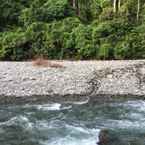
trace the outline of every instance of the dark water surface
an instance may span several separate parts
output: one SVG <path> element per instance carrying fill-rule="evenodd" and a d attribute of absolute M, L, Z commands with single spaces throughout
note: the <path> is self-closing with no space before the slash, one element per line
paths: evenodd
<path fill-rule="evenodd" d="M 105 128 L 114 130 L 116 135 L 123 139 L 127 144 L 125 145 L 145 145 L 145 101 L 139 100 L 132 101 L 128 101 L 105 103 L 98 103 L 74 104 L 61 104 L 57 103 L 53 104 L 33 105 L 13 106 L 0 106 L 0 145 L 95 145 L 98 139 L 98 135 L 100 130 Z"/>

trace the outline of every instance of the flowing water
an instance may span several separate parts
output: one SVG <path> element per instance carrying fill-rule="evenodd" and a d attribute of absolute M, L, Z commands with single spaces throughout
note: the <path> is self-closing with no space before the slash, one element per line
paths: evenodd
<path fill-rule="evenodd" d="M 9 106 L 0 106 L 0 145 L 95 145 L 98 140 L 98 135 L 100 130 L 104 128 L 114 130 L 119 137 L 126 140 L 127 144 L 125 145 L 134 145 L 133 140 L 140 141 L 135 145 L 145 145 L 145 101 L 139 100 L 132 101 L 128 101 L 104 103 L 98 103 L 92 102 L 83 104 L 79 103 L 75 104 L 62 104 L 56 103 L 52 104 L 34 105 L 25 105 L 21 106 L 17 105 Z"/>

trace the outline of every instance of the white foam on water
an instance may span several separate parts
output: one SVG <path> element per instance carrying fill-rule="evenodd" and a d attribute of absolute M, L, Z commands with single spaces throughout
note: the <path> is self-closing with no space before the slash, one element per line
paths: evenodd
<path fill-rule="evenodd" d="M 126 106 L 124 107 L 129 107 L 135 109 L 139 111 L 141 111 L 145 112 L 145 101 L 141 100 L 137 100 L 133 101 L 128 101 L 122 105 Z"/>
<path fill-rule="evenodd" d="M 46 104 L 40 105 L 36 105 L 34 106 L 38 108 L 36 109 L 47 111 L 63 110 L 66 110 L 72 108 L 72 105 L 67 105 L 68 104 L 80 105 L 87 104 L 89 101 L 89 97 L 84 100 L 82 101 L 70 101 L 64 102 L 65 105 L 59 104 L 60 103 Z"/>
<path fill-rule="evenodd" d="M 65 127 L 70 128 L 67 130 L 72 130 L 72 132 L 70 132 L 69 132 L 67 136 L 63 137 L 54 137 L 54 139 L 50 141 L 41 141 L 40 144 L 43 145 L 96 145 L 96 144 L 98 141 L 98 137 L 100 130 L 98 129 L 88 129 L 80 127 L 77 127 L 68 125 Z M 73 132 L 73 133 L 77 133 L 76 134 L 74 137 L 71 133 Z M 81 133 L 79 136 L 78 133 Z"/>
<path fill-rule="evenodd" d="M 68 110 L 72 108 L 72 105 L 68 105 L 70 106 L 64 106 L 60 109 L 63 110 Z"/>
<path fill-rule="evenodd" d="M 138 121 L 124 120 L 114 120 L 110 119 L 108 120 L 106 121 L 108 122 L 104 122 L 104 126 L 107 128 L 111 128 L 109 127 L 113 128 L 124 129 L 138 129 L 145 130 L 145 125 L 144 121 L 140 121 L 136 120 Z"/>
<path fill-rule="evenodd" d="M 81 101 L 71 102 L 72 104 L 77 105 L 83 105 L 88 103 L 90 99 L 89 100 L 89 96 L 86 100 Z"/>
<path fill-rule="evenodd" d="M 92 135 L 92 137 L 84 138 L 78 139 L 80 138 L 73 138 L 69 136 L 68 136 L 64 138 L 56 139 L 56 140 L 51 142 L 49 141 L 40 142 L 41 144 L 42 145 L 96 145 L 97 141 L 98 143 L 97 137 L 93 137 Z"/>
<path fill-rule="evenodd" d="M 53 103 L 49 104 L 45 104 L 37 105 L 33 105 L 27 104 L 22 107 L 27 109 L 28 108 L 36 108 L 37 110 L 48 111 L 54 111 L 67 110 L 73 107 L 71 106 L 73 105 L 65 105 L 67 104 L 63 105 L 59 103 Z M 30 115 L 32 112 L 30 113 L 29 111 Z"/>
<path fill-rule="evenodd" d="M 57 103 L 53 103 L 55 104 L 50 104 L 38 105 L 35 107 L 39 110 L 48 111 L 53 111 L 62 109 L 61 108 L 61 104 Z"/>
<path fill-rule="evenodd" d="M 68 138 L 62 138 L 64 139 L 60 138 L 62 139 L 57 139 L 56 141 L 52 142 L 41 142 L 41 145 L 96 145 L 96 140 L 93 138 L 83 139 L 79 140 L 81 139 L 75 139 L 67 137 Z"/>
<path fill-rule="evenodd" d="M 12 118 L 7 121 L 3 122 L 0 123 L 0 126 L 6 125 L 7 126 L 15 125 L 19 125 L 25 129 L 32 129 L 33 124 L 32 126 L 32 124 L 26 116 L 19 115 L 19 116 L 12 117 Z"/>
<path fill-rule="evenodd" d="M 5 125 L 9 126 L 15 124 L 17 123 L 15 122 L 19 123 L 17 122 L 28 122 L 28 118 L 27 118 L 23 116 L 17 116 L 13 117 L 7 121 L 0 123 L 0 125 Z"/>
<path fill-rule="evenodd" d="M 143 121 L 145 121 L 145 116 L 143 115 L 145 114 L 132 112 L 128 114 L 127 118 L 134 120 Z"/>
<path fill-rule="evenodd" d="M 66 124 L 65 127 L 69 129 L 70 131 L 79 132 L 87 134 L 88 134 L 91 132 L 87 129 L 79 126 L 74 126 Z"/>

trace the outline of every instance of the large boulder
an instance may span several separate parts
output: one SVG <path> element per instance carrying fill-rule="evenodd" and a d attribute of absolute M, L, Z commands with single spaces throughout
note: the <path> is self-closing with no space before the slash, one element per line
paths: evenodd
<path fill-rule="evenodd" d="M 117 135 L 115 131 L 108 129 L 104 129 L 100 131 L 99 136 L 99 143 L 98 141 L 97 145 L 127 145 L 127 143 L 126 143 L 118 136 Z"/>
<path fill-rule="evenodd" d="M 118 134 L 116 130 L 106 129 L 104 129 L 100 131 L 99 136 L 99 143 L 98 141 L 97 145 L 145 145 L 145 139 L 137 137 L 136 138 L 134 137 L 130 137 L 120 136 L 119 131 Z"/>

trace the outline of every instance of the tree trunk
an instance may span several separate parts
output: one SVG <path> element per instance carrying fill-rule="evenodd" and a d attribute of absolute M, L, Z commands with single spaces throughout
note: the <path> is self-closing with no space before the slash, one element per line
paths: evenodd
<path fill-rule="evenodd" d="M 78 16 L 80 16 L 80 5 L 78 1 L 79 0 L 76 0 L 76 11 Z"/>
<path fill-rule="evenodd" d="M 117 7 L 116 3 L 117 5 L 117 0 L 113 0 L 113 9 L 114 13 L 116 13 Z"/>
<path fill-rule="evenodd" d="M 121 5 L 121 0 L 118 0 L 118 11 L 120 11 Z"/>
<path fill-rule="evenodd" d="M 76 8 L 76 0 L 73 0 L 73 8 Z"/>
<path fill-rule="evenodd" d="M 138 0 L 137 9 L 137 23 L 139 21 L 139 17 L 140 9 L 140 0 Z"/>
<path fill-rule="evenodd" d="M 77 0 L 70 0 L 71 7 L 72 6 L 75 10 L 77 15 L 80 16 L 80 10 L 79 1 Z"/>

